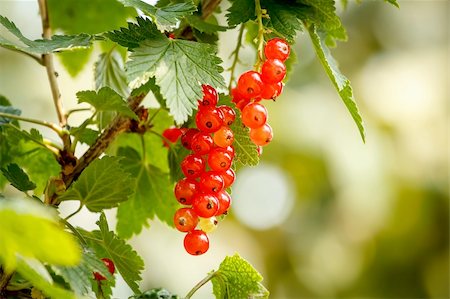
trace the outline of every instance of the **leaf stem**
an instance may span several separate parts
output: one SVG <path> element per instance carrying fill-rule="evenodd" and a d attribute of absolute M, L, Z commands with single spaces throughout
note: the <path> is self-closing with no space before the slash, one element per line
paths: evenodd
<path fill-rule="evenodd" d="M 51 129 L 59 135 L 57 136 L 62 136 L 63 134 L 63 129 L 57 125 L 49 122 L 30 118 L 20 116 L 13 114 L 6 113 L 0 112 L 0 117 L 8 118 L 12 119 L 19 120 L 44 126 L 45 126 Z"/>
<path fill-rule="evenodd" d="M 74 234 L 82 243 L 83 245 L 87 245 L 87 242 L 83 236 L 79 233 L 77 229 L 66 220 L 61 218 L 61 220 Z"/>
<path fill-rule="evenodd" d="M 67 111 L 66 116 L 67 118 L 72 114 L 76 112 L 88 111 L 92 111 L 92 109 L 90 108 L 78 108 L 76 109 L 72 109 Z"/>
<path fill-rule="evenodd" d="M 217 276 L 218 272 L 216 271 L 214 271 L 209 274 L 203 279 L 194 286 L 185 297 L 184 299 L 190 299 L 194 294 L 197 291 L 204 285 L 210 281 L 210 280 L 216 276 Z"/>
<path fill-rule="evenodd" d="M 236 47 L 232 53 L 230 54 L 235 56 L 234 57 L 233 62 L 230 68 L 230 80 L 228 88 L 231 95 L 231 92 L 232 84 L 235 79 L 234 75 L 235 69 L 239 60 L 239 51 L 242 45 L 242 40 L 243 34 L 245 27 L 243 23 L 240 28 L 237 42 Z"/>
<path fill-rule="evenodd" d="M 44 64 L 42 58 L 40 56 L 24 51 L 23 50 L 11 47 L 5 47 L 5 48 L 21 54 L 23 54 L 31 58 L 36 61 L 41 65 L 44 66 Z"/>
<path fill-rule="evenodd" d="M 80 204 L 77 210 L 72 213 L 63 219 L 66 221 L 68 221 L 68 219 L 69 219 L 73 216 L 80 212 L 81 211 L 83 207 L 83 203 L 81 201 Z"/>
<path fill-rule="evenodd" d="M 260 0 L 255 0 L 255 11 L 257 18 L 258 27 L 257 44 L 257 60 L 255 66 L 255 70 L 260 71 L 260 69 L 264 59 L 263 51 L 264 47 L 264 28 L 262 20 L 263 16 L 262 8 L 261 7 Z"/>
<path fill-rule="evenodd" d="M 143 134 L 140 134 L 141 143 L 142 151 L 142 159 L 144 163 L 145 165 L 146 163 L 146 150 L 145 139 Z"/>

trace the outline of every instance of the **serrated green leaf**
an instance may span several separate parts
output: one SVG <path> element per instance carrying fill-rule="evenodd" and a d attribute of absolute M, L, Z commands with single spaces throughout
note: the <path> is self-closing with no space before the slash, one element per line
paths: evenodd
<path fill-rule="evenodd" d="M 80 126 L 81 127 L 72 127 L 70 130 L 70 134 L 76 138 L 80 142 L 84 143 L 88 145 L 92 145 L 96 140 L 100 132 L 89 128 Z"/>
<path fill-rule="evenodd" d="M 58 224 L 56 215 L 52 209 L 29 200 L 16 199 L 12 200 L 0 200 L 0 259 L 7 272 L 14 270 L 18 262 L 18 256 L 24 257 L 35 258 L 43 262 L 60 265 L 74 265 L 79 262 L 81 254 L 80 248 L 74 238 L 66 232 Z"/>
<path fill-rule="evenodd" d="M 92 232 L 81 231 L 83 235 L 87 240 L 90 245 L 94 248 L 98 256 L 106 257 L 112 259 L 118 271 L 131 289 L 136 293 L 140 293 L 137 281 L 141 281 L 141 272 L 144 267 L 144 263 L 141 257 L 134 251 L 132 247 L 123 240 L 115 235 L 114 232 L 110 231 L 109 230 L 105 215 L 102 213 L 98 222 L 97 223 L 100 229 Z"/>
<path fill-rule="evenodd" d="M 399 8 L 399 4 L 398 4 L 397 0 L 385 0 L 385 2 L 387 2 L 393 5 L 398 8 Z"/>
<path fill-rule="evenodd" d="M 156 217 L 173 227 L 173 215 L 179 206 L 173 196 L 173 184 L 170 182 L 168 174 L 163 172 L 158 168 L 151 165 L 142 159 L 137 151 L 129 147 L 124 148 L 119 148 L 118 155 L 125 157 L 122 161 L 123 168 L 136 178 L 133 188 L 135 192 L 133 196 L 119 207 L 117 211 L 117 218 L 118 220 L 116 228 L 119 235 L 124 238 L 129 238 L 134 234 L 140 233 L 143 227 L 148 227 L 148 220 Z"/>
<path fill-rule="evenodd" d="M 170 148 L 168 155 L 168 161 L 170 169 L 170 177 L 172 182 L 176 182 L 183 178 L 185 176 L 184 175 L 181 169 L 181 163 L 185 157 L 189 154 L 190 154 L 190 151 L 188 150 L 178 142 Z"/>
<path fill-rule="evenodd" d="M 226 31 L 229 27 L 222 26 L 208 22 L 204 20 L 198 15 L 193 15 L 186 17 L 186 19 L 190 26 L 203 33 L 209 33 L 209 34 L 213 33 Z"/>
<path fill-rule="evenodd" d="M 161 7 L 157 7 L 149 4 L 145 2 L 138 0 L 117 0 L 124 5 L 129 7 L 133 7 L 140 10 L 145 14 L 151 17 L 157 26 L 160 31 L 170 31 L 175 28 L 178 22 L 184 17 L 191 14 L 197 10 L 196 7 L 192 1 L 188 1 L 181 3 L 171 3 L 166 6 Z"/>
<path fill-rule="evenodd" d="M 350 82 L 339 70 L 336 62 L 330 52 L 324 41 L 318 33 L 315 26 L 311 26 L 309 29 L 309 33 L 317 55 L 331 81 L 335 87 L 358 128 L 363 142 L 365 142 L 365 133 L 362 119 L 353 96 L 352 86 L 351 88 Z"/>
<path fill-rule="evenodd" d="M 5 168 L 1 168 L 1 171 L 3 174 L 11 184 L 13 186 L 17 189 L 24 192 L 35 189 L 36 185 L 31 181 L 30 180 L 28 176 L 17 164 L 13 163 L 14 164 L 10 164 Z"/>
<path fill-rule="evenodd" d="M 111 40 L 121 45 L 130 49 L 139 47 L 139 43 L 147 39 L 157 39 L 162 37 L 162 35 L 151 20 L 140 17 L 136 18 L 137 23 L 128 22 L 128 27 L 113 31 L 105 33 L 104 35 Z"/>
<path fill-rule="evenodd" d="M 138 48 L 134 49 L 130 56 L 130 61 L 127 62 L 127 74 L 130 81 L 141 81 L 154 76 L 171 114 L 178 124 L 185 122 L 197 106 L 197 102 L 202 96 L 201 84 L 208 84 L 214 87 L 225 87 L 223 78 L 220 74 L 223 70 L 220 64 L 222 62 L 220 58 L 216 56 L 217 50 L 215 46 L 190 41 L 169 39 L 162 35 L 155 39 L 142 41 Z"/>
<path fill-rule="evenodd" d="M 228 8 L 228 12 L 226 15 L 229 26 L 235 26 L 248 21 L 256 18 L 255 9 L 255 1 L 251 0 L 232 0 L 232 5 Z"/>
<path fill-rule="evenodd" d="M 119 94 L 124 98 L 128 97 L 130 93 L 129 86 L 128 88 L 124 66 L 123 59 L 119 52 L 113 50 L 106 53 L 102 53 L 97 61 L 94 65 L 94 69 L 95 87 L 97 91 L 103 87 L 108 87 L 110 88 Z"/>
<path fill-rule="evenodd" d="M 77 76 L 84 68 L 87 63 L 88 62 L 94 47 L 91 47 L 86 49 L 87 48 L 75 49 L 70 51 L 66 51 L 56 54 L 56 55 L 64 66 L 70 75 L 73 77 Z"/>
<path fill-rule="evenodd" d="M 296 35 L 296 32 L 302 29 L 300 18 L 302 14 L 302 9 L 304 9 L 304 5 L 291 2 L 293 1 L 266 1 L 261 4 L 263 8 L 267 9 L 269 16 L 268 20 L 264 20 L 264 25 L 272 30 L 277 34 L 281 36 L 285 39 L 290 43 L 293 43 Z"/>
<path fill-rule="evenodd" d="M 15 115 L 19 116 L 21 114 L 21 110 L 10 106 L 9 105 L 7 106 L 0 105 L 0 112 L 2 113 L 6 113 Z M 3 116 L 0 116 L 0 126 L 13 121 L 14 120 Z M 3 97 L 5 100 L 7 99 Z"/>
<path fill-rule="evenodd" d="M 92 212 L 99 212 L 105 209 L 116 207 L 122 202 L 126 201 L 133 192 L 132 186 L 134 182 L 127 173 L 122 168 L 120 162 L 121 158 L 105 156 L 101 159 L 96 160 L 89 165 L 81 174 L 79 178 L 71 186 L 64 194 L 59 197 L 60 201 L 75 200 L 79 201 L 84 205 Z"/>
<path fill-rule="evenodd" d="M 212 279 L 213 288 L 213 292 L 216 298 L 240 299 L 243 298 L 268 298 L 269 294 L 268 290 L 260 283 L 264 278 L 255 270 L 251 264 L 237 254 L 233 256 L 227 256 L 220 265 L 219 269 L 215 273 Z"/>
<path fill-rule="evenodd" d="M 101 88 L 98 92 L 92 91 L 81 91 L 76 94 L 79 103 L 87 103 L 91 105 L 98 111 L 112 111 L 120 113 L 124 115 L 133 119 L 137 119 L 136 114 L 128 107 L 126 103 L 120 95 L 110 88 L 105 86 Z"/>

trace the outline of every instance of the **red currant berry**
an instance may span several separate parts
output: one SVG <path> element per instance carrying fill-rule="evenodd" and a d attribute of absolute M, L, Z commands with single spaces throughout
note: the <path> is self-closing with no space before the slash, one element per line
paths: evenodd
<path fill-rule="evenodd" d="M 290 53 L 290 48 L 287 42 L 284 40 L 280 38 L 274 38 L 270 40 L 269 40 L 266 45 L 264 49 L 265 55 L 267 59 L 278 59 L 282 61 L 285 61 L 288 57 Z"/>
<path fill-rule="evenodd" d="M 261 93 L 261 98 L 266 99 L 270 99 L 274 100 L 277 97 L 282 93 L 283 85 L 282 81 L 274 84 L 264 84 L 263 89 Z"/>
<path fill-rule="evenodd" d="M 172 143 L 175 143 L 181 135 L 182 134 L 182 130 L 180 128 L 172 127 L 164 130 L 162 134 L 167 140 L 163 140 L 163 144 L 165 147 L 169 147 L 169 144 L 166 142 L 168 141 Z"/>
<path fill-rule="evenodd" d="M 198 193 L 200 189 L 197 182 L 193 179 L 184 178 L 180 180 L 179 180 L 175 186 L 174 191 L 175 196 L 178 202 L 179 202 L 184 205 L 188 205 L 192 204 L 192 199 L 195 194 Z"/>
<path fill-rule="evenodd" d="M 235 150 L 233 146 L 227 146 L 225 149 L 227 153 L 229 153 L 231 157 L 231 159 L 234 159 L 235 155 Z"/>
<path fill-rule="evenodd" d="M 260 146 L 264 146 L 271 142 L 273 135 L 272 128 L 267 124 L 266 124 L 262 126 L 262 127 L 250 130 L 250 138 L 256 145 Z"/>
<path fill-rule="evenodd" d="M 236 87 L 231 90 L 232 102 L 237 103 L 242 100 L 244 99 L 244 98 L 237 88 L 238 87 Z"/>
<path fill-rule="evenodd" d="M 238 91 L 244 99 L 250 99 L 259 97 L 260 95 L 263 84 L 259 73 L 254 71 L 248 71 L 244 73 L 239 77 L 237 87 Z"/>
<path fill-rule="evenodd" d="M 225 171 L 231 167 L 232 161 L 233 158 L 227 150 L 223 148 L 217 147 L 218 148 L 213 148 L 210 152 L 208 156 L 208 164 L 212 170 L 218 171 L 221 172 Z"/>
<path fill-rule="evenodd" d="M 222 176 L 218 173 L 213 171 L 209 171 L 204 173 L 200 176 L 199 184 L 201 191 L 205 192 L 206 193 L 216 193 L 220 191 L 224 188 L 224 180 Z"/>
<path fill-rule="evenodd" d="M 286 67 L 282 61 L 278 59 L 267 59 L 264 63 L 262 67 L 261 76 L 262 81 L 267 84 L 272 84 L 280 82 L 283 80 L 286 74 Z"/>
<path fill-rule="evenodd" d="M 225 148 L 232 145 L 232 144 L 234 140 L 234 135 L 232 130 L 227 126 L 222 126 L 219 130 L 215 132 L 213 138 L 214 142 L 217 146 Z"/>
<path fill-rule="evenodd" d="M 214 194 L 210 193 L 207 194 L 201 193 L 200 194 L 196 194 L 193 199 L 192 208 L 196 214 L 200 217 L 207 218 L 214 216 L 219 208 L 219 203 L 218 199 Z"/>
<path fill-rule="evenodd" d="M 194 255 L 200 255 L 206 253 L 209 248 L 209 240 L 205 232 L 204 232 L 200 230 L 194 230 L 192 231 L 187 233 L 184 239 L 184 245 L 185 249 L 189 254 Z"/>
<path fill-rule="evenodd" d="M 217 91 L 211 86 L 209 85 L 202 85 L 203 94 L 204 94 L 203 98 L 200 102 L 199 100 L 199 107 L 201 108 L 210 107 L 214 107 L 217 105 L 218 99 Z"/>
<path fill-rule="evenodd" d="M 174 215 L 174 222 L 175 226 L 179 231 L 184 232 L 188 232 L 194 230 L 197 225 L 199 221 L 199 219 L 197 215 L 193 210 L 192 208 L 179 208 Z"/>
<path fill-rule="evenodd" d="M 187 178 L 194 178 L 198 177 L 204 172 L 205 168 L 205 163 L 201 156 L 195 155 L 196 154 L 191 154 L 187 156 L 186 156 L 184 160 L 181 163 L 181 167 L 182 171 Z"/>
<path fill-rule="evenodd" d="M 217 212 L 216 211 L 216 216 L 219 216 L 225 214 L 228 210 L 231 204 L 231 197 L 226 191 L 222 191 L 218 193 L 217 196 L 219 203 L 219 208 Z"/>
<path fill-rule="evenodd" d="M 243 99 L 245 100 L 240 100 L 240 101 L 236 103 L 236 107 L 240 110 L 242 111 L 242 110 L 246 105 L 250 103 L 250 100 L 247 100 Z"/>
<path fill-rule="evenodd" d="M 231 107 L 224 105 L 218 107 L 222 112 L 224 116 L 224 124 L 230 126 L 234 121 L 236 117 L 236 115 L 235 111 Z"/>
<path fill-rule="evenodd" d="M 113 261 L 111 259 L 107 258 L 101 258 L 102 262 L 104 263 L 107 268 L 109 272 L 109 273 L 114 274 L 115 270 L 115 266 Z M 94 272 L 94 279 L 98 281 L 106 280 L 106 277 L 105 277 L 101 274 L 98 272 Z"/>
<path fill-rule="evenodd" d="M 233 169 L 230 168 L 224 172 L 220 173 L 222 175 L 224 182 L 224 189 L 228 188 L 234 183 L 236 175 Z"/>
<path fill-rule="evenodd" d="M 222 113 L 220 109 L 216 108 L 206 108 L 198 111 L 195 119 L 197 127 L 202 131 L 204 132 L 211 133 L 216 131 L 223 125 L 224 119 L 223 113 Z"/>
<path fill-rule="evenodd" d="M 204 155 L 208 153 L 212 147 L 213 145 L 213 140 L 209 133 L 201 132 L 200 132 L 193 136 L 191 143 L 191 148 L 193 152 L 199 155 Z"/>
<path fill-rule="evenodd" d="M 242 111 L 242 122 L 248 127 L 253 129 L 254 128 L 258 128 L 262 126 L 266 123 L 267 119 L 267 110 L 264 105 L 257 103 L 251 103 L 247 105 L 246 105 Z"/>
<path fill-rule="evenodd" d="M 188 128 L 181 136 L 181 142 L 184 147 L 190 150 L 191 148 L 191 144 L 193 136 L 199 132 L 199 130 L 194 128 Z"/>

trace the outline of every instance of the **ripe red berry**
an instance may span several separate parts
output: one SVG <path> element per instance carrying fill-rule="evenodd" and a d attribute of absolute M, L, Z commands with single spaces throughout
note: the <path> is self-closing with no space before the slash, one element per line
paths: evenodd
<path fill-rule="evenodd" d="M 277 83 L 273 84 L 264 84 L 261 94 L 261 98 L 266 99 L 270 99 L 274 100 L 277 97 L 282 93 L 283 85 L 282 81 Z"/>
<path fill-rule="evenodd" d="M 284 40 L 280 38 L 274 38 L 270 40 L 269 40 L 266 45 L 264 49 L 265 55 L 267 59 L 278 59 L 282 61 L 285 61 L 288 57 L 290 53 L 290 49 L 288 43 Z"/>
<path fill-rule="evenodd" d="M 222 148 L 218 147 L 217 148 L 213 148 L 210 152 L 208 156 L 208 164 L 212 170 L 218 171 L 221 172 L 225 171 L 231 167 L 232 161 L 233 158 L 227 150 L 227 149 Z"/>
<path fill-rule="evenodd" d="M 194 178 L 198 177 L 204 172 L 205 168 L 205 163 L 203 159 L 199 156 L 194 154 L 187 155 L 181 163 L 181 167 L 182 171 L 187 178 Z"/>
<path fill-rule="evenodd" d="M 215 215 L 219 208 L 219 203 L 218 199 L 214 194 L 210 193 L 200 193 L 195 195 L 193 199 L 192 208 L 196 214 L 200 217 L 207 218 L 211 217 Z"/>
<path fill-rule="evenodd" d="M 224 124 L 229 126 L 234 122 L 236 115 L 235 111 L 231 107 L 224 105 L 222 105 L 218 107 L 222 112 L 224 116 Z"/>
<path fill-rule="evenodd" d="M 224 182 L 224 189 L 228 188 L 234 183 L 236 175 L 233 169 L 230 168 L 224 172 L 219 173 L 222 175 Z"/>
<path fill-rule="evenodd" d="M 224 121 L 224 117 L 222 112 L 220 109 L 216 108 L 206 108 L 198 111 L 196 116 L 195 119 L 198 129 L 204 132 L 211 133 L 216 131 L 222 126 Z"/>
<path fill-rule="evenodd" d="M 192 204 L 192 199 L 193 197 L 200 189 L 198 185 L 198 182 L 193 179 L 184 178 L 180 180 L 179 180 L 175 186 L 174 191 L 175 196 L 178 202 L 179 202 L 184 205 L 188 205 Z"/>
<path fill-rule="evenodd" d="M 219 199 L 219 208 L 217 212 L 216 211 L 216 216 L 218 216 L 222 215 L 227 212 L 231 204 L 231 197 L 226 191 L 222 191 L 217 194 L 218 201 Z"/>
<path fill-rule="evenodd" d="M 191 144 L 193 136 L 199 132 L 199 130 L 194 128 L 188 128 L 181 136 L 181 142 L 184 147 L 190 150 L 191 148 Z"/>
<path fill-rule="evenodd" d="M 234 159 L 235 155 L 235 150 L 233 146 L 227 146 L 225 149 L 228 154 L 229 152 L 229 154 L 231 157 L 231 159 Z"/>
<path fill-rule="evenodd" d="M 209 248 L 209 240 L 205 232 L 204 232 L 200 230 L 194 230 L 192 231 L 187 233 L 184 239 L 184 245 L 185 249 L 189 254 L 194 255 L 200 255 L 206 252 Z"/>
<path fill-rule="evenodd" d="M 172 127 L 164 130 L 162 134 L 169 142 L 174 143 L 175 143 L 182 134 L 182 130 L 180 128 Z M 169 145 L 166 140 L 163 140 L 163 144 L 165 147 L 169 147 Z"/>
<path fill-rule="evenodd" d="M 262 125 L 264 126 L 255 129 L 251 129 L 250 132 L 250 138 L 256 145 L 260 146 L 264 146 L 271 142 L 273 135 L 272 128 L 267 124 Z"/>
<path fill-rule="evenodd" d="M 202 85 L 203 94 L 204 94 L 203 98 L 200 102 L 199 100 L 199 107 L 202 108 L 209 107 L 213 107 L 217 105 L 218 99 L 217 91 L 211 86 L 209 85 Z"/>
<path fill-rule="evenodd" d="M 232 145 L 234 140 L 234 135 L 232 130 L 227 126 L 222 126 L 221 128 L 214 133 L 213 140 L 214 142 L 217 146 L 225 148 Z"/>
<path fill-rule="evenodd" d="M 250 100 L 243 99 L 236 103 L 236 107 L 240 110 L 242 111 L 242 110 L 246 105 L 250 103 Z"/>
<path fill-rule="evenodd" d="M 107 258 L 101 258 L 102 262 L 104 263 L 107 268 L 109 272 L 109 273 L 114 274 L 115 270 L 115 266 L 113 261 L 111 259 Z M 98 272 L 94 272 L 94 279 L 98 281 L 106 280 L 106 277 L 105 277 L 101 274 Z"/>
<path fill-rule="evenodd" d="M 188 232 L 194 230 L 197 225 L 199 221 L 199 219 L 197 215 L 193 210 L 192 208 L 179 208 L 174 215 L 174 224 L 177 229 L 182 232 Z"/>
<path fill-rule="evenodd" d="M 222 176 L 218 173 L 213 171 L 207 171 L 209 172 L 205 172 L 200 176 L 199 181 L 199 185 L 202 192 L 209 193 L 216 193 L 220 191 L 224 188 L 224 180 Z"/>
<path fill-rule="evenodd" d="M 262 89 L 263 83 L 262 81 L 259 73 L 254 71 L 247 71 L 240 76 L 238 80 L 237 88 L 239 93 L 242 97 L 244 99 L 250 99 L 259 97 Z"/>
<path fill-rule="evenodd" d="M 191 143 L 191 148 L 193 152 L 199 155 L 204 155 L 208 153 L 213 146 L 213 140 L 209 133 L 201 132 L 199 132 L 193 136 Z"/>
<path fill-rule="evenodd" d="M 253 129 L 254 128 L 258 128 L 262 126 L 266 123 L 267 119 L 267 110 L 264 105 L 257 103 L 252 102 L 254 103 L 250 103 L 243 108 L 241 118 L 242 116 L 242 122 L 248 127 Z"/>
<path fill-rule="evenodd" d="M 264 83 L 272 84 L 280 82 L 283 80 L 286 74 L 286 67 L 282 61 L 278 59 L 267 59 L 263 64 L 261 72 L 261 78 Z"/>

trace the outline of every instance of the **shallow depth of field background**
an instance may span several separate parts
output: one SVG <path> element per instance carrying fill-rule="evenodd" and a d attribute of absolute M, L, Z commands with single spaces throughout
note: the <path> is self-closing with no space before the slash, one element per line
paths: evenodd
<path fill-rule="evenodd" d="M 183 296 L 227 255 L 238 253 L 253 264 L 264 276 L 264 284 L 276 298 L 449 298 L 448 108 L 449 94 L 449 1 L 399 1 L 400 9 L 379 1 L 366 1 L 359 5 L 350 0 L 346 10 L 338 8 L 344 24 L 348 30 L 349 41 L 332 50 L 344 74 L 350 78 L 367 129 L 367 141 L 364 145 L 352 120 L 317 60 L 307 34 L 300 34 L 294 47 L 298 55 L 298 62 L 282 95 L 275 103 L 267 102 L 275 139 L 264 151 L 259 167 L 240 169 L 233 191 L 234 204 L 230 215 L 210 237 L 211 247 L 208 253 L 199 257 L 188 256 L 182 245 L 183 235 L 156 221 L 140 235 L 131 241 L 145 261 L 146 266 L 141 285 L 143 290 L 161 286 Z M 0 48 L 0 93 L 8 98 L 27 116 L 56 121 L 45 70 L 30 59 Z M 0 14 L 14 21 L 26 36 L 39 39 L 41 30 L 36 1 L 0 1 Z M 93 89 L 92 68 L 96 54 L 80 76 L 72 79 L 58 62 L 57 68 L 64 104 L 69 108 L 76 106 L 75 91 Z M 220 46 L 220 52 L 227 68 L 230 62 L 226 60 L 234 47 L 236 36 L 235 32 L 224 35 Z M 72 219 L 76 225 L 92 229 L 98 216 L 84 211 Z M 241 73 L 251 67 L 255 55 L 248 45 L 242 55 Z M 114 294 L 116 298 L 126 298 L 132 293 L 120 280 Z M 212 298 L 209 284 L 193 298 Z M 63 214 L 71 213 L 77 206 L 64 203 Z M 114 223 L 114 210 L 108 217 Z"/>

